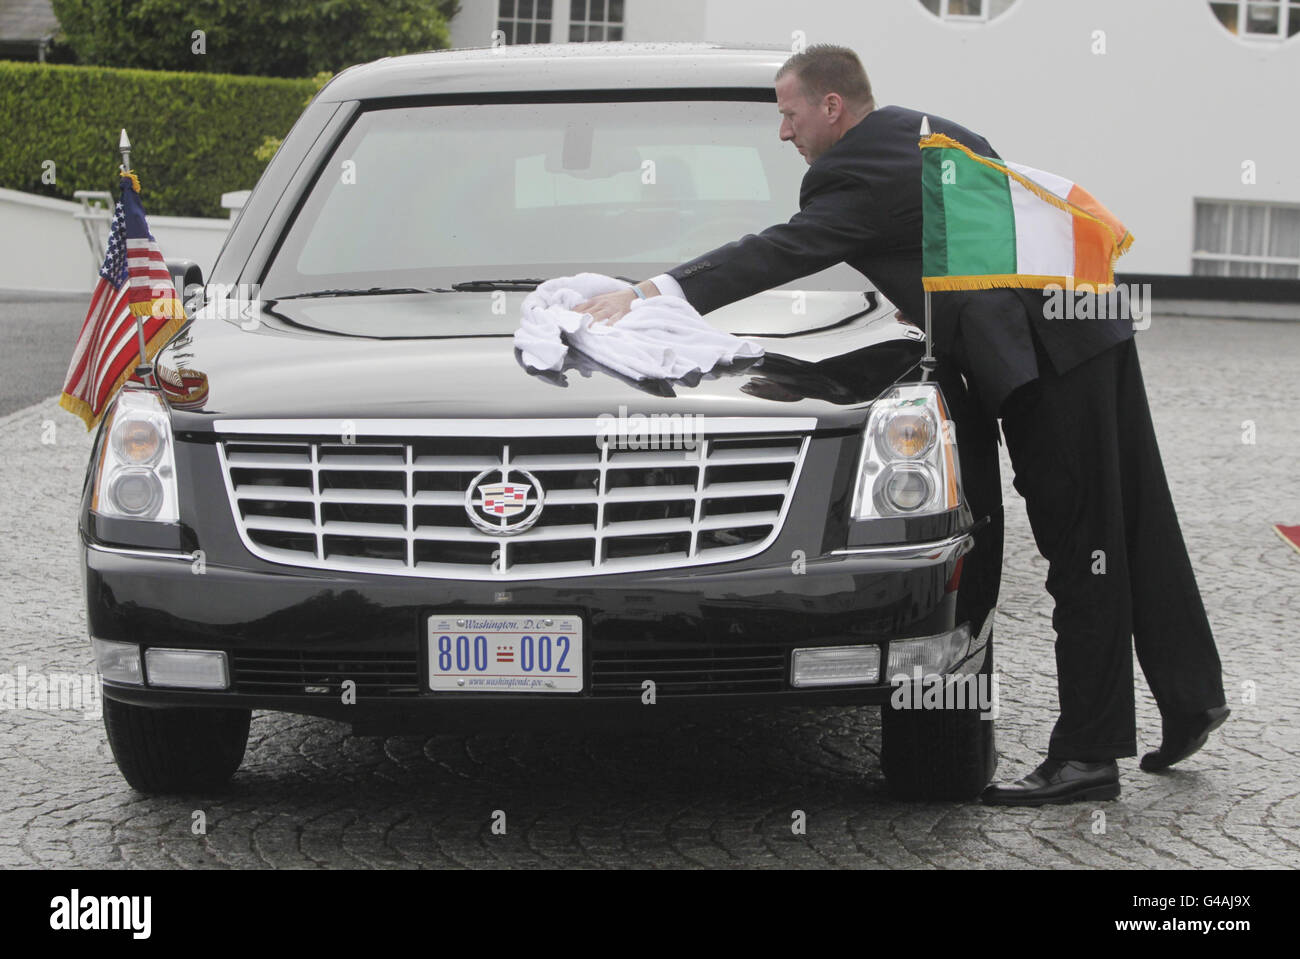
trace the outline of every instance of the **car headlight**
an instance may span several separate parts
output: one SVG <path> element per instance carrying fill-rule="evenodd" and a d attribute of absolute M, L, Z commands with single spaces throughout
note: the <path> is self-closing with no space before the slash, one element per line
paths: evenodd
<path fill-rule="evenodd" d="M 163 433 L 156 423 L 147 418 L 125 419 L 110 433 L 114 450 L 123 461 L 141 465 L 148 465 L 156 462 L 164 446 Z"/>
<path fill-rule="evenodd" d="M 961 501 L 959 464 L 952 430 L 942 393 L 936 383 L 898 385 L 880 396 L 874 404 L 864 433 L 853 506 L 853 517 L 858 520 L 937 513 L 958 507 Z"/>
<path fill-rule="evenodd" d="M 104 426 L 105 432 L 91 500 L 91 509 L 102 516 L 173 523 L 179 521 L 174 449 L 170 421 L 160 398 L 151 391 L 125 387 L 119 394 Z"/>
<path fill-rule="evenodd" d="M 884 416 L 878 436 L 882 454 L 888 459 L 919 459 L 929 452 L 934 446 L 939 430 L 934 413 L 929 408 L 897 408 Z"/>

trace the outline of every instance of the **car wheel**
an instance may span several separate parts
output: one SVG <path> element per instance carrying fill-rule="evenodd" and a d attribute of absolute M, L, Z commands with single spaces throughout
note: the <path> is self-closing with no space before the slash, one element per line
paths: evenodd
<path fill-rule="evenodd" d="M 151 708 L 122 703 L 105 696 L 103 700 L 103 715 L 109 743 L 120 771 L 130 786 L 143 793 L 197 792 L 218 789 L 227 783 L 241 763 L 246 747 L 251 718 L 250 709 L 178 708 Z"/>
<path fill-rule="evenodd" d="M 996 769 L 995 719 L 980 719 L 980 708 L 926 709 L 896 709 L 888 702 L 881 707 L 881 755 L 883 771 L 890 793 L 900 799 L 961 801 L 975 799 L 991 780 Z M 992 671 L 993 645 L 990 637 L 980 675 L 990 678 Z"/>

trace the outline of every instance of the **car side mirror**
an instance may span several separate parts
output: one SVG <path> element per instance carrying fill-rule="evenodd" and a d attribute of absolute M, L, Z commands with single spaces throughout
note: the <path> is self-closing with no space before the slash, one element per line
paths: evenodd
<path fill-rule="evenodd" d="M 203 294 L 204 284 L 201 268 L 193 260 L 166 260 L 166 265 L 176 291 L 185 309 L 187 317 L 192 317 L 202 305 L 204 298 Z"/>

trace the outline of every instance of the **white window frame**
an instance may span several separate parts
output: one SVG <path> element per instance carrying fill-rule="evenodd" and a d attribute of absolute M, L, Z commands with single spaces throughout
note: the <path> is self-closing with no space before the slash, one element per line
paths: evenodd
<path fill-rule="evenodd" d="M 955 14 L 950 12 L 950 0 L 939 0 L 939 7 L 938 18 L 943 22 L 966 23 L 984 23 L 988 21 L 988 0 L 979 0 L 980 13 L 976 14 Z"/>
<path fill-rule="evenodd" d="M 1212 8 L 1216 5 L 1224 5 L 1236 2 L 1237 10 L 1237 31 L 1233 35 L 1239 39 L 1251 41 L 1280 42 L 1296 38 L 1289 35 L 1289 22 L 1291 16 L 1300 17 L 1300 6 L 1294 6 L 1293 0 L 1211 0 L 1211 14 L 1218 25 L 1223 26 Z M 1277 33 L 1268 33 L 1249 30 L 1248 8 L 1251 4 L 1278 7 L 1279 11 Z"/>
<path fill-rule="evenodd" d="M 1234 208 L 1240 206 L 1262 207 L 1265 211 L 1262 229 L 1265 248 L 1271 233 L 1271 214 L 1276 209 L 1296 210 L 1300 208 L 1298 204 L 1274 203 L 1202 198 L 1197 197 L 1194 201 L 1191 264 L 1192 275 L 1207 275 L 1194 273 L 1198 261 L 1259 264 L 1265 266 L 1275 265 L 1296 266 L 1300 276 L 1300 256 L 1274 256 L 1267 254 L 1241 254 L 1202 251 L 1195 249 L 1196 209 L 1200 204 L 1226 206 L 1228 216 L 1224 247 L 1230 251 L 1233 245 Z"/>
<path fill-rule="evenodd" d="M 994 18 L 989 14 L 991 0 L 979 0 L 979 12 L 975 14 L 960 14 L 952 12 L 952 0 L 937 0 L 938 6 L 938 13 L 932 13 L 922 0 L 918 0 L 927 12 L 942 22 L 958 24 L 989 24 Z M 1013 7 L 1018 0 L 1011 0 L 1006 9 Z"/>
<path fill-rule="evenodd" d="M 512 0 L 515 16 L 502 17 L 500 13 L 499 0 L 490 0 L 497 5 L 496 29 L 501 29 L 502 22 L 508 22 L 515 28 L 522 24 L 531 24 L 534 39 L 538 25 L 546 25 L 550 27 L 550 40 L 544 41 L 531 40 L 532 43 L 543 42 L 553 42 L 556 35 L 557 23 L 559 19 L 557 7 L 561 4 L 562 0 L 552 0 L 552 9 L 550 18 L 536 16 L 537 6 L 537 0 L 533 0 L 533 7 L 534 15 L 530 17 L 518 17 L 518 0 Z M 511 45 L 515 45 L 518 41 L 512 38 Z"/>
<path fill-rule="evenodd" d="M 594 26 L 603 27 L 607 38 L 609 28 L 618 28 L 621 34 L 626 28 L 627 6 L 628 0 L 624 0 L 622 19 L 617 22 L 609 19 L 597 20 L 584 19 L 580 14 L 585 14 L 589 6 L 587 0 L 568 0 L 569 14 L 565 35 L 566 40 L 572 26 L 582 26 L 585 34 L 588 28 Z M 589 41 L 584 36 L 583 40 L 570 42 L 619 42 L 617 41 Z M 606 17 L 608 18 L 609 6 L 609 0 L 605 0 Z M 620 36 L 620 41 L 626 37 Z"/>
<path fill-rule="evenodd" d="M 503 22 L 508 22 L 516 26 L 523 23 L 533 23 L 535 36 L 536 25 L 546 24 L 550 25 L 550 40 L 541 42 L 559 43 L 570 42 L 595 42 L 585 40 L 586 27 L 593 26 L 604 27 L 607 35 L 609 28 L 617 28 L 624 32 L 620 39 L 626 39 L 627 4 L 632 0 L 624 0 L 623 17 L 618 21 L 609 20 L 591 21 L 582 18 L 588 9 L 585 0 L 553 0 L 550 19 L 534 15 L 532 18 L 502 17 L 499 11 L 499 2 L 495 28 L 500 29 Z M 568 41 L 571 26 L 582 26 L 584 34 L 584 41 Z M 608 4 L 605 15 L 608 16 Z M 519 41 L 512 39 L 512 44 Z"/>

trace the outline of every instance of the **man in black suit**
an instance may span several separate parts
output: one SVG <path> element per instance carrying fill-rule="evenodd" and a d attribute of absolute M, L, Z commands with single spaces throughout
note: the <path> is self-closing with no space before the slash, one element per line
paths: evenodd
<path fill-rule="evenodd" d="M 1129 317 L 1112 315 L 1086 320 L 1049 319 L 1041 290 L 989 290 L 933 294 L 934 341 L 946 388 L 962 389 L 959 371 L 995 436 L 998 415 L 1037 545 L 1050 564 L 1046 587 L 1053 597 L 1060 712 L 1044 763 L 1018 782 L 987 787 L 985 802 L 1021 805 L 1115 798 L 1120 790 L 1116 758 L 1137 755 L 1131 639 L 1162 714 L 1162 745 L 1140 764 L 1148 772 L 1165 768 L 1195 752 L 1227 715 L 1219 659 L 1177 521 L 1150 419 Z M 892 106 L 876 109 L 864 69 L 851 49 L 817 44 L 787 60 L 775 78 L 781 140 L 790 140 L 810 164 L 800 190 L 800 211 L 790 221 L 741 238 L 628 290 L 596 297 L 576 307 L 599 320 L 617 322 L 636 295 L 682 294 L 701 314 L 843 261 L 857 268 L 908 317 L 922 316 L 921 251 L 922 230 L 920 112 Z M 929 116 L 930 126 L 984 156 L 998 156 L 985 138 L 940 117 Z M 969 496 L 976 515 L 1001 508 Z M 971 427 L 957 424 L 964 462 Z"/>

